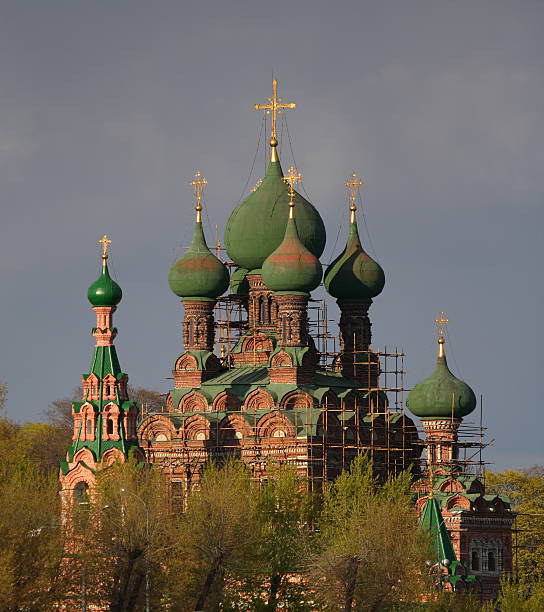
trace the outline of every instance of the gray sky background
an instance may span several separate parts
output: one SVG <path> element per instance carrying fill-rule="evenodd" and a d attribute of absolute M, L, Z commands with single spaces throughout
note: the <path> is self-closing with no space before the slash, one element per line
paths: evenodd
<path fill-rule="evenodd" d="M 273 70 L 284 98 L 299 105 L 287 118 L 297 166 L 304 174 L 304 187 L 324 218 L 329 235 L 323 263 L 338 253 L 345 238 L 347 216 L 343 183 L 354 168 L 365 179 L 364 206 L 374 250 L 387 274 L 386 288 L 371 309 L 375 347 L 405 347 L 408 387 L 433 372 L 435 357 L 435 317 L 442 308 L 450 318 L 448 356 L 453 371 L 484 396 L 484 417 L 495 444 L 485 455 L 501 469 L 543 463 L 541 379 L 543 184 L 543 51 L 544 5 L 543 1 L 458 0 L 234 2 L 2 0 L 0 4 L 0 191 L 2 218 L 0 247 L 2 363 L 0 377 L 9 384 L 8 415 L 19 420 L 37 419 L 49 402 L 70 392 L 89 365 L 94 317 L 85 295 L 100 270 L 97 240 L 105 231 L 113 238 L 111 266 L 125 294 L 115 317 L 119 358 L 132 383 L 167 391 L 172 362 L 180 351 L 181 307 L 167 286 L 166 275 L 180 245 L 187 245 L 193 228 L 193 199 L 188 182 L 197 168 L 207 177 L 208 238 L 212 243 L 216 223 L 222 229 L 246 182 L 257 145 L 261 116 L 251 106 L 268 98 Z M 261 149 L 249 187 L 262 175 L 265 162 Z M 292 162 L 285 138 L 282 158 L 284 169 Z"/>

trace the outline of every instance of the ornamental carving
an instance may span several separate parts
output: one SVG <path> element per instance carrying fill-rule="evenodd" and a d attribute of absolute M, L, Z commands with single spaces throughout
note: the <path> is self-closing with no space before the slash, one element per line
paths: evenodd
<path fill-rule="evenodd" d="M 82 462 L 91 468 L 94 467 L 95 459 L 93 453 L 88 448 L 83 448 L 76 453 L 73 458 L 72 463 L 75 464 Z"/>
<path fill-rule="evenodd" d="M 175 429 L 169 418 L 161 415 L 156 415 L 143 421 L 138 428 L 138 437 L 144 440 L 155 441 L 160 437 L 170 441 L 175 435 Z"/>
<path fill-rule="evenodd" d="M 458 507 L 467 510 L 471 510 L 471 503 L 469 499 L 463 495 L 459 494 L 449 498 L 446 505 L 446 509 L 449 510 L 455 507 Z M 484 501 L 485 510 L 487 506 Z"/>
<path fill-rule="evenodd" d="M 272 342 L 267 336 L 258 334 L 251 336 L 245 339 L 242 344 L 242 352 L 271 352 L 273 349 Z"/>
<path fill-rule="evenodd" d="M 303 391 L 299 390 L 294 390 L 283 397 L 280 403 L 280 407 L 284 409 L 305 409 L 313 407 L 313 398 L 307 393 Z"/>
<path fill-rule="evenodd" d="M 102 457 L 101 460 L 102 467 L 109 466 L 116 462 L 124 463 L 125 457 L 119 449 L 113 448 L 105 452 Z"/>
<path fill-rule="evenodd" d="M 184 396 L 180 403 L 179 407 L 181 412 L 189 412 L 204 411 L 208 411 L 209 409 L 208 403 L 206 399 L 202 394 L 195 391 L 191 391 L 190 393 Z"/>
<path fill-rule="evenodd" d="M 180 433 L 185 440 L 210 440 L 210 421 L 201 415 L 193 415 L 184 421 L 182 428 L 180 429 Z"/>
<path fill-rule="evenodd" d="M 271 363 L 271 367 L 293 367 L 293 361 L 291 355 L 283 351 L 278 353 L 272 358 Z"/>
<path fill-rule="evenodd" d="M 197 370 L 197 362 L 196 358 L 192 355 L 187 354 L 183 354 L 177 359 L 175 366 L 175 370 L 181 371 L 184 370 Z"/>
<path fill-rule="evenodd" d="M 219 425 L 219 436 L 221 440 L 228 440 L 232 441 L 237 440 L 241 440 L 250 436 L 252 432 L 251 428 L 248 422 L 239 414 L 229 414 L 223 419 Z"/>
<path fill-rule="evenodd" d="M 258 422 L 256 428 L 257 436 L 261 438 L 286 437 L 293 437 L 295 434 L 295 430 L 293 425 L 290 420 L 278 411 L 275 411 L 263 416 Z"/>
<path fill-rule="evenodd" d="M 272 396 L 266 391 L 262 389 L 257 389 L 249 394 L 246 399 L 244 405 L 245 410 L 271 410 L 274 406 L 274 402 Z"/>
<path fill-rule="evenodd" d="M 240 409 L 240 402 L 237 397 L 232 394 L 228 391 L 224 391 L 217 395 L 213 402 L 212 406 L 212 410 L 217 411 L 232 411 Z"/>

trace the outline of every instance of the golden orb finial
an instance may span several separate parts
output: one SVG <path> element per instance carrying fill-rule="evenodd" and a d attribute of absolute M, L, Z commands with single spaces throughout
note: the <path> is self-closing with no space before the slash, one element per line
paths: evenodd
<path fill-rule="evenodd" d="M 108 259 L 108 255 L 107 253 L 109 246 L 112 242 L 107 235 L 108 234 L 104 234 L 102 238 L 97 242 L 102 245 L 102 255 L 101 257 L 104 262 Z"/>
<path fill-rule="evenodd" d="M 296 108 L 296 103 L 292 102 L 288 103 L 282 103 L 282 99 L 277 97 L 277 80 L 273 77 L 272 84 L 272 97 L 268 99 L 270 103 L 266 104 L 254 104 L 254 110 L 265 110 L 266 114 L 271 114 L 272 119 L 270 145 L 271 149 L 271 161 L 279 161 L 276 149 L 278 144 L 277 135 L 277 114 L 281 112 L 282 109 L 291 109 Z"/>
<path fill-rule="evenodd" d="M 355 172 L 352 172 L 349 180 L 345 184 L 348 190 L 350 202 L 350 222 L 355 224 L 355 213 L 357 209 L 356 202 L 357 197 L 359 193 L 359 187 L 365 183 L 360 180 Z"/>
<path fill-rule="evenodd" d="M 289 185 L 289 189 L 288 193 L 289 197 L 289 218 L 294 219 L 294 206 L 295 208 L 294 197 L 295 193 L 294 186 L 303 179 L 303 175 L 300 173 L 298 173 L 295 167 L 291 166 L 282 180 Z"/>
<path fill-rule="evenodd" d="M 207 185 L 207 180 L 203 177 L 199 171 L 195 171 L 194 179 L 190 183 L 193 187 L 195 197 L 196 201 L 196 221 L 201 223 L 202 219 L 202 203 L 201 205 L 202 196 L 205 185 Z"/>

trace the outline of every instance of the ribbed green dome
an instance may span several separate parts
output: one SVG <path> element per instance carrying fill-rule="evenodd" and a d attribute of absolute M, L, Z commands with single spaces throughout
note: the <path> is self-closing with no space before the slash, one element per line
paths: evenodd
<path fill-rule="evenodd" d="M 101 276 L 89 287 L 87 294 L 88 300 L 94 307 L 103 306 L 115 306 L 122 300 L 122 291 L 119 285 L 110 277 L 106 259 L 103 259 Z"/>
<path fill-rule="evenodd" d="M 265 261 L 262 267 L 262 279 L 266 286 L 272 291 L 291 292 L 289 291 L 308 293 L 319 285 L 322 275 L 322 267 L 317 257 L 304 246 L 299 238 L 295 219 L 289 218 L 287 224 L 283 240 L 279 246 Z"/>
<path fill-rule="evenodd" d="M 328 267 L 323 280 L 328 293 L 339 299 L 371 299 L 380 294 L 383 289 L 385 282 L 384 272 L 380 265 L 367 254 L 362 247 L 358 232 L 357 224 L 354 219 L 350 224 L 346 247 L 340 256 L 335 259 Z"/>
<path fill-rule="evenodd" d="M 214 299 L 224 293 L 229 283 L 229 276 L 226 266 L 214 255 L 209 250 L 206 243 L 201 222 L 196 221 L 192 242 L 186 253 L 171 266 L 169 273 L 168 280 L 171 290 L 181 298 Z"/>
<path fill-rule="evenodd" d="M 288 187 L 282 179 L 283 173 L 279 161 L 271 161 L 266 174 L 260 186 L 232 211 L 225 230 L 225 246 L 230 257 L 239 267 L 252 270 L 261 268 L 265 260 L 280 244 L 284 236 L 288 214 Z M 296 192 L 294 200 L 297 212 L 297 223 L 300 240 L 309 251 L 319 258 L 323 252 L 326 240 L 326 232 L 322 219 L 313 205 Z"/>
<path fill-rule="evenodd" d="M 468 415 L 475 409 L 477 401 L 473 390 L 464 382 L 455 377 L 451 372 L 448 367 L 445 355 L 438 357 L 435 371 L 431 376 L 417 384 L 409 393 L 406 405 L 413 414 L 423 419 L 442 418 L 455 418 L 460 419 Z"/>

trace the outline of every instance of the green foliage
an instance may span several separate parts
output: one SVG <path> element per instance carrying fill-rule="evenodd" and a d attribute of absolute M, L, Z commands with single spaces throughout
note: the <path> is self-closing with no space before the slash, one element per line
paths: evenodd
<path fill-rule="evenodd" d="M 256 552 L 259 534 L 259 524 L 257 512 L 257 500 L 247 467 L 241 461 L 229 460 L 222 466 L 211 463 L 203 472 L 199 488 L 189 495 L 187 507 L 179 528 L 176 553 L 169 567 L 170 591 L 175 610 L 215 610 L 233 584 L 240 585 L 251 573 L 257 558 Z"/>
<path fill-rule="evenodd" d="M 544 467 L 536 466 L 527 470 L 518 471 L 512 470 L 496 473 L 486 472 L 486 487 L 489 493 L 494 493 L 508 496 L 513 504 L 513 508 L 518 514 L 515 524 L 514 545 L 514 563 L 519 579 L 523 582 L 544 582 L 544 566 L 542 562 L 544 555 Z"/>
<path fill-rule="evenodd" d="M 63 542 L 59 522 L 59 503 L 56 474 L 44 472 L 27 453 L 29 447 L 21 437 L 22 427 L 0 418 L 0 497 L 2 504 L 0 515 L 0 609 L 9 612 L 19 610 L 49 610 L 59 594 L 59 569 L 62 557 Z"/>
<path fill-rule="evenodd" d="M 416 601 L 427 589 L 425 582 L 426 574 L 421 572 L 428 554 L 429 541 L 418 529 L 415 514 L 411 506 L 409 485 L 411 479 L 408 473 L 390 479 L 380 487 L 372 474 L 372 466 L 366 457 L 360 455 L 352 464 L 350 470 L 341 474 L 325 492 L 323 516 L 320 522 L 321 546 L 311 569 L 311 579 L 323 610 L 381 610 L 403 601 Z"/>
<path fill-rule="evenodd" d="M 0 381 L 0 413 L 2 413 L 5 408 L 5 404 L 7 396 L 7 385 L 2 381 Z"/>
<path fill-rule="evenodd" d="M 256 493 L 260 528 L 257 546 L 257 560 L 251 580 L 246 581 L 245 591 L 251 610 L 275 610 L 279 601 L 286 609 L 305 610 L 310 609 L 309 594 L 305 584 L 299 578 L 307 569 L 308 561 L 316 535 L 312 529 L 317 515 L 317 497 L 308 491 L 307 481 L 297 473 L 294 467 L 271 465 L 268 469 L 267 479 L 262 483 Z"/>
<path fill-rule="evenodd" d="M 91 505 L 80 508 L 78 518 L 81 555 L 80 560 L 87 576 L 89 603 L 108 602 L 112 611 L 132 610 L 135 605 L 143 605 L 145 597 L 146 574 L 150 585 L 149 593 L 152 609 L 156 609 L 164 591 L 164 568 L 171 557 L 179 518 L 171 514 L 164 476 L 158 470 L 132 460 L 125 463 L 117 463 L 97 473 L 97 491 Z"/>
<path fill-rule="evenodd" d="M 514 579 L 504 579 L 501 584 L 501 589 L 497 603 L 501 612 L 541 612 L 544 608 L 544 584 L 540 583 L 529 583 L 521 581 L 516 582 Z"/>

